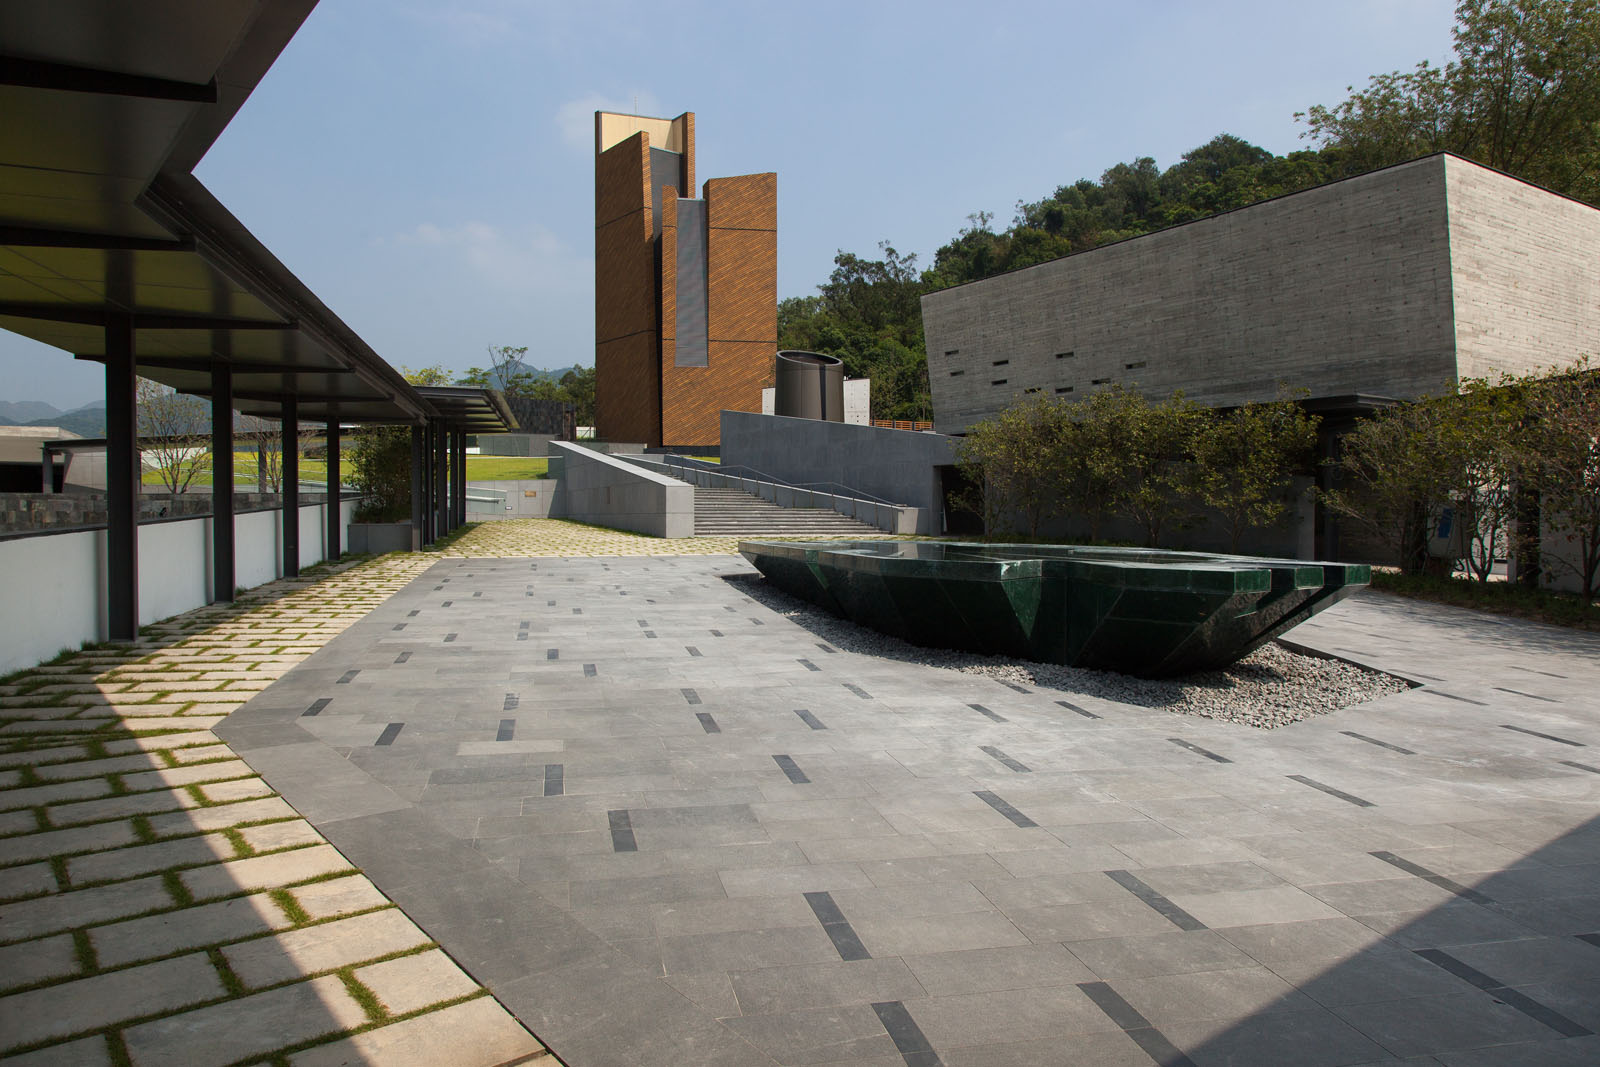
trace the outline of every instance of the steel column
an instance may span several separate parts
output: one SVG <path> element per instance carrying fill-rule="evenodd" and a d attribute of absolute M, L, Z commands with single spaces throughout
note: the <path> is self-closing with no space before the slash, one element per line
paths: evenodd
<path fill-rule="evenodd" d="M 213 363 L 211 370 L 212 386 L 212 551 L 213 561 L 212 602 L 231 602 L 234 598 L 236 575 L 235 550 L 233 416 L 232 403 L 232 367 L 223 363 Z"/>
<path fill-rule="evenodd" d="M 448 433 L 444 426 L 436 424 L 434 432 L 434 452 L 435 490 L 433 500 L 435 519 L 435 539 L 446 536 L 450 531 L 448 511 L 446 507 L 448 487 L 447 464 L 446 460 Z"/>
<path fill-rule="evenodd" d="M 342 553 L 342 543 L 343 539 L 340 460 L 341 433 L 337 418 L 331 418 L 326 425 L 326 458 L 327 530 L 325 560 L 336 561 Z"/>
<path fill-rule="evenodd" d="M 456 460 L 455 497 L 457 525 L 462 526 L 467 522 L 466 459 L 466 435 L 464 430 L 458 428 L 455 433 L 456 443 Z"/>
<path fill-rule="evenodd" d="M 298 402 L 296 396 L 287 396 L 282 400 L 281 417 L 281 493 L 282 515 L 283 577 L 297 577 L 300 571 L 299 554 L 299 457 L 298 453 L 299 435 Z"/>
<path fill-rule="evenodd" d="M 140 467 L 137 439 L 135 337 L 132 317 L 126 314 L 109 314 L 105 328 L 107 417 L 106 421 L 107 533 L 107 582 L 108 636 L 111 640 L 133 641 L 138 635 L 138 584 L 137 531 Z"/>
<path fill-rule="evenodd" d="M 419 551 L 424 543 L 425 487 L 426 481 L 424 427 L 412 426 L 411 431 L 411 551 Z"/>

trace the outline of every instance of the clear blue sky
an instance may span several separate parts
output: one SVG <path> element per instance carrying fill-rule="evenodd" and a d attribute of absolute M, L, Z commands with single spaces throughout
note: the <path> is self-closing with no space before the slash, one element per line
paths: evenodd
<path fill-rule="evenodd" d="M 485 345 L 528 345 L 533 366 L 593 364 L 592 111 L 605 108 L 665 116 L 697 112 L 698 179 L 771 170 L 779 175 L 779 297 L 808 294 L 828 276 L 837 249 L 869 253 L 884 239 L 925 262 L 980 209 L 1007 224 L 1016 203 L 1145 154 L 1164 167 L 1221 131 L 1281 153 L 1302 145 L 1294 111 L 1338 101 L 1369 75 L 1450 57 L 1451 0 L 1351 0 L 1317 5 L 1268 0 L 1061 2 L 635 3 L 505 0 L 323 0 L 196 172 L 225 205 L 389 362 L 408 366 L 485 364 Z M 100 399 L 98 369 L 0 330 L 0 400 L 39 399 L 67 408 Z"/>

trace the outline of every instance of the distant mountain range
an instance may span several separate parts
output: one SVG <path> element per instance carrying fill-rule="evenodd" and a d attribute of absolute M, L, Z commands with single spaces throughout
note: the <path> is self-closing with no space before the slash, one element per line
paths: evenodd
<path fill-rule="evenodd" d="M 46 402 L 27 400 L 23 401 L 0 401 L 0 425 L 43 426 L 58 426 L 65 430 L 83 437 L 104 437 L 106 411 L 102 403 L 93 403 L 65 412 Z"/>

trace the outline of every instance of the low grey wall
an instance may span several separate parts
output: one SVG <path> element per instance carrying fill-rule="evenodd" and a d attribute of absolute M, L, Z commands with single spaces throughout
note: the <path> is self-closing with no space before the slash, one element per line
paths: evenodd
<path fill-rule="evenodd" d="M 479 454 L 509 457 L 539 457 L 549 455 L 548 443 L 556 437 L 550 434 L 536 434 L 508 433 L 506 434 L 483 434 L 476 437 Z"/>
<path fill-rule="evenodd" d="M 743 465 L 795 484 L 833 482 L 919 511 L 918 534 L 942 533 L 943 499 L 937 467 L 955 464 L 955 439 L 942 435 L 844 423 L 834 423 L 733 411 L 721 412 L 722 465 Z"/>
<path fill-rule="evenodd" d="M 376 555 L 399 551 L 412 551 L 412 531 L 410 521 L 395 523 L 349 523 L 347 550 L 353 553 L 368 553 Z"/>
<path fill-rule="evenodd" d="M 551 441 L 552 454 L 565 457 L 565 469 L 562 486 L 567 519 L 663 537 L 688 537 L 694 535 L 694 513 L 693 486 L 633 465 L 592 450 L 564 442 Z"/>
<path fill-rule="evenodd" d="M 555 478 L 542 479 L 477 481 L 468 483 L 468 515 L 474 521 L 499 519 L 566 518 L 563 481 Z"/>

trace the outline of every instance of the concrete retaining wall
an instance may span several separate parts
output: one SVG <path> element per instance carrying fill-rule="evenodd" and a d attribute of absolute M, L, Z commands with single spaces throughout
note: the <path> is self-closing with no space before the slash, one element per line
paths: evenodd
<path fill-rule="evenodd" d="M 943 435 L 730 411 L 721 413 L 722 464 L 729 467 L 741 465 L 795 484 L 832 482 L 919 511 L 916 534 L 942 533 L 943 498 L 938 467 L 955 464 L 955 441 Z"/>
<path fill-rule="evenodd" d="M 661 537 L 693 537 L 694 529 L 693 488 L 682 482 L 567 442 L 551 441 L 552 454 L 565 457 L 565 470 L 562 482 L 566 518 Z"/>
<path fill-rule="evenodd" d="M 27 667 L 51 658 L 62 651 L 107 638 L 106 569 L 106 531 L 99 528 L 0 539 L 0 588 L 4 589 L 5 610 L 0 611 L 0 674 Z M 212 519 L 208 516 L 141 523 L 138 532 L 140 626 L 208 604 L 213 578 L 211 565 Z M 236 586 L 248 588 L 271 581 L 282 574 L 280 511 L 262 511 L 235 515 Z M 315 503 L 300 508 L 301 566 L 308 566 L 324 559 L 325 504 Z M 341 502 L 341 516 L 347 525 L 357 502 L 354 498 Z"/>

